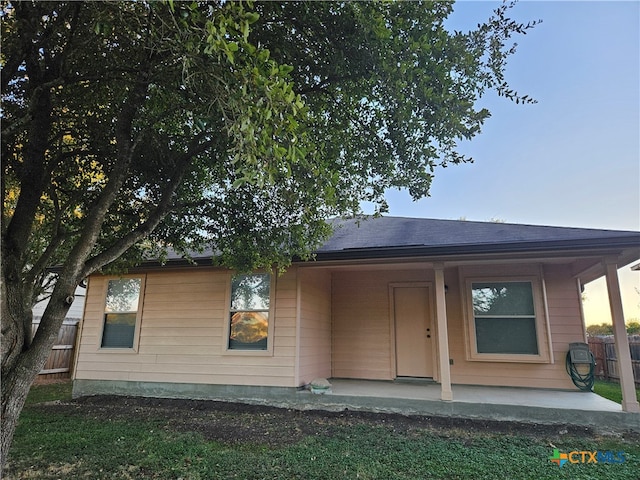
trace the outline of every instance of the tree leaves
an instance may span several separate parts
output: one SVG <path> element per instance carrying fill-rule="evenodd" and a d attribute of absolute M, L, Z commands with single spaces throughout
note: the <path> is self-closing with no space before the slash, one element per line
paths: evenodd
<path fill-rule="evenodd" d="M 456 152 L 457 140 L 475 136 L 490 113 L 473 105 L 487 87 L 518 103 L 535 102 L 528 95 L 520 96 L 502 78 L 506 59 L 514 50 L 506 44 L 511 35 L 525 33 L 537 23 L 520 24 L 507 18 L 508 4 L 501 6 L 489 21 L 468 34 L 450 33 L 442 25 L 452 6 L 447 3 L 259 3 L 254 6 L 231 2 L 222 3 L 170 2 L 144 5 L 107 3 L 78 5 L 77 23 L 66 44 L 56 40 L 48 56 L 65 55 L 66 71 L 60 73 L 54 97 L 55 125 L 51 138 L 66 132 L 67 144 L 49 144 L 50 188 L 77 233 L 82 227 L 82 212 L 89 210 L 118 163 L 113 119 L 143 71 L 149 77 L 145 102 L 137 109 L 129 136 L 135 145 L 133 164 L 120 198 L 107 215 L 97 252 L 120 240 L 108 232 L 131 231 L 142 225 L 159 202 L 182 158 L 190 162 L 187 199 L 175 198 L 174 205 L 199 204 L 210 201 L 210 193 L 252 187 L 269 189 L 273 185 L 285 185 L 298 195 L 310 188 L 314 196 L 304 208 L 326 215 L 356 212 L 363 199 L 383 204 L 386 188 L 407 188 L 415 198 L 427 195 L 436 167 L 470 161 Z M 16 122 L 28 105 L 28 97 L 14 87 L 6 91 L 5 122 Z M 41 23 L 42 32 L 34 33 L 46 53 L 48 39 L 61 37 L 51 29 L 69 28 L 71 23 Z M 36 88 L 34 75 L 27 77 L 18 71 L 13 84 Z M 74 183 L 70 170 L 82 164 L 81 177 L 104 180 Z M 20 161 L 6 163 L 8 174 L 21 166 Z M 51 13 L 67 7 L 62 3 L 47 5 Z M 4 144 L 19 160 L 22 150 Z M 179 207 L 175 212 L 193 219 L 189 211 Z M 164 243 L 176 241 L 165 229 Z M 8 30 L 7 51 L 14 51 Z M 196 221 L 194 226 L 217 221 Z M 195 135 L 199 140 L 189 149 Z"/>

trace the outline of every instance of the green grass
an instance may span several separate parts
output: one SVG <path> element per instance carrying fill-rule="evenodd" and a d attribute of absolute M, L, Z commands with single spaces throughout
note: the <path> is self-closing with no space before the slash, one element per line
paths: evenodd
<path fill-rule="evenodd" d="M 622 397 L 621 388 L 618 383 L 603 381 L 605 380 L 596 380 L 594 386 L 593 391 L 597 394 L 603 397 L 618 403 L 622 404 Z M 636 398 L 640 398 L 640 388 L 636 388 Z"/>
<path fill-rule="evenodd" d="M 57 385 L 38 387 L 31 392 L 29 404 L 24 409 L 14 440 L 4 479 L 108 478 L 130 479 L 323 479 L 542 479 L 621 479 L 637 478 L 640 467 L 640 444 L 618 438 L 590 436 L 578 437 L 556 434 L 539 437 L 471 431 L 417 428 L 402 432 L 383 424 L 359 424 L 335 427 L 330 435 L 311 435 L 296 443 L 274 447 L 256 443 L 226 444 L 209 441 L 194 432 L 180 433 L 167 427 L 166 419 L 141 421 L 113 418 L 95 412 L 89 414 L 83 411 L 82 405 L 71 404 L 62 406 L 38 405 L 38 401 L 50 401 L 58 394 L 67 399 L 69 390 Z M 625 452 L 625 462 L 621 464 L 568 464 L 561 468 L 548 461 L 555 447 L 566 454 L 572 451 L 604 451 Z"/>
<path fill-rule="evenodd" d="M 38 385 L 33 385 L 30 390 L 25 403 L 27 405 L 31 405 L 50 401 L 61 400 L 71 400 L 72 384 L 69 380 L 60 382 Z"/>

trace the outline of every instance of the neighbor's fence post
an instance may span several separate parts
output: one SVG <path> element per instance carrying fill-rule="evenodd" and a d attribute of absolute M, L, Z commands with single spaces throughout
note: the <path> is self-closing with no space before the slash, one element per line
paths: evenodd
<path fill-rule="evenodd" d="M 603 341 L 603 338 L 598 336 L 594 337 L 588 337 L 588 342 L 590 350 L 594 356 L 596 364 L 595 371 L 595 376 L 602 379 L 607 380 L 609 379 L 605 349 Z"/>
<path fill-rule="evenodd" d="M 640 384 L 640 335 L 632 335 L 628 337 L 629 343 L 632 362 L 632 367 L 634 376 L 634 380 L 636 384 Z"/>
<path fill-rule="evenodd" d="M 603 338 L 603 345 L 604 349 L 607 368 L 608 377 L 614 380 L 619 383 L 620 379 L 618 368 L 618 361 L 616 353 L 615 344 L 615 340 L 613 336 L 608 336 Z"/>

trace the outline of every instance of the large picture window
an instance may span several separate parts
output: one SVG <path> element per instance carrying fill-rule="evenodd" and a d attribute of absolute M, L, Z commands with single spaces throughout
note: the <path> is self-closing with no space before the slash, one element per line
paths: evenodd
<path fill-rule="evenodd" d="M 469 335 L 469 359 L 474 360 L 520 362 L 547 362 L 549 356 L 544 327 L 544 309 L 539 288 L 535 280 L 522 278 L 510 280 L 494 279 L 467 279 L 468 306 L 467 311 L 467 328 Z"/>
<path fill-rule="evenodd" d="M 536 328 L 536 319 L 531 282 L 473 282 L 471 288 L 477 353 L 484 354 L 521 354 L 538 355 L 538 350 Z"/>
<path fill-rule="evenodd" d="M 135 331 L 143 282 L 142 278 L 121 278 L 108 280 L 104 314 L 104 323 L 101 344 L 102 348 L 134 348 Z"/>
<path fill-rule="evenodd" d="M 268 346 L 269 317 L 271 286 L 271 274 L 252 274 L 250 275 L 236 275 L 232 277 L 231 288 L 230 318 L 228 348 L 232 350 L 267 350 Z"/>

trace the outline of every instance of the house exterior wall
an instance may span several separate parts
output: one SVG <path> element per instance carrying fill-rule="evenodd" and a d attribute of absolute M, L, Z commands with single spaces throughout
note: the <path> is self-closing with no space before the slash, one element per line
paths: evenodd
<path fill-rule="evenodd" d="M 486 266 L 467 269 L 448 269 L 445 273 L 446 282 L 449 286 L 447 297 L 447 315 L 448 319 L 450 356 L 453 360 L 451 367 L 451 383 L 496 386 L 509 386 L 572 389 L 576 388 L 567 374 L 565 368 L 565 356 L 570 342 L 579 342 L 584 340 L 584 330 L 580 307 L 580 297 L 575 281 L 567 267 L 560 265 L 548 265 L 543 267 L 534 264 L 530 265 L 518 265 Z M 511 277 L 524 274 L 539 275 L 544 279 L 552 341 L 551 349 L 553 363 L 528 363 L 472 361 L 467 359 L 468 332 L 465 332 L 465 318 L 463 292 L 465 274 L 476 275 L 481 272 L 495 276 Z M 547 338 L 549 334 L 545 331 L 537 333 Z"/>
<path fill-rule="evenodd" d="M 299 368 L 297 385 L 305 385 L 317 378 L 331 378 L 331 354 L 332 350 L 331 339 L 331 315 L 332 311 L 331 290 L 331 272 L 321 269 L 299 269 L 299 292 L 300 314 L 299 337 Z"/>
<path fill-rule="evenodd" d="M 338 271 L 333 274 L 332 296 L 333 300 L 332 355 L 332 376 L 338 378 L 353 378 L 383 380 L 395 379 L 392 342 L 392 330 L 390 310 L 389 285 L 395 282 L 418 282 L 433 281 L 433 272 L 425 268 L 406 270 L 380 270 Z"/>
<path fill-rule="evenodd" d="M 569 268 L 562 265 L 507 264 L 445 268 L 447 319 L 452 383 L 457 384 L 575 389 L 565 369 L 565 357 L 569 343 L 583 341 L 584 330 L 580 307 L 580 295 Z M 389 310 L 389 284 L 395 282 L 429 282 L 433 280 L 433 273 L 427 267 L 423 270 L 357 271 L 333 272 L 333 365 L 332 376 L 338 378 L 351 378 L 389 380 L 395 378 L 394 362 L 392 314 Z M 546 311 L 537 313 L 545 317 L 544 329 L 538 332 L 551 352 L 548 361 L 539 363 L 474 361 L 468 357 L 469 335 L 466 324 L 464 281 L 467 276 L 490 276 L 496 278 L 510 278 L 529 274 L 539 279 L 546 292 Z M 546 318 L 547 313 L 552 342 L 549 346 Z"/>
<path fill-rule="evenodd" d="M 146 382 L 274 387 L 299 387 L 319 377 L 389 380 L 396 378 L 393 314 L 391 310 L 391 285 L 418 283 L 434 284 L 434 272 L 428 264 L 397 267 L 358 266 L 328 269 L 293 266 L 283 276 L 273 276 L 274 288 L 270 321 L 272 350 L 268 352 L 227 351 L 226 347 L 229 316 L 230 272 L 220 269 L 202 268 L 154 270 L 146 273 L 136 351 L 100 348 L 107 277 L 95 275 L 90 278 L 74 379 L 81 380 Z M 577 286 L 568 265 L 531 263 L 523 264 L 482 265 L 445 268 L 447 322 L 452 383 L 570 389 L 575 388 L 565 370 L 565 356 L 570 342 L 583 341 L 584 332 Z M 501 278 L 529 275 L 539 278 L 546 294 L 545 330 L 537 332 L 546 340 L 551 336 L 549 361 L 535 363 L 470 360 L 468 322 L 465 310 L 465 277 L 479 275 Z M 428 288 L 432 305 L 435 293 L 433 288 Z M 434 362 L 434 377 L 437 381 L 437 366 Z"/>
<path fill-rule="evenodd" d="M 225 324 L 229 318 L 229 304 L 230 272 L 211 268 L 151 271 L 146 274 L 137 351 L 100 348 L 107 277 L 93 275 L 90 280 L 74 379 L 233 385 L 248 385 L 290 387 L 294 386 L 294 375 L 296 331 L 296 270 L 279 277 L 272 277 L 276 283 L 275 304 L 272 308 L 273 348 L 271 353 L 226 351 Z"/>

